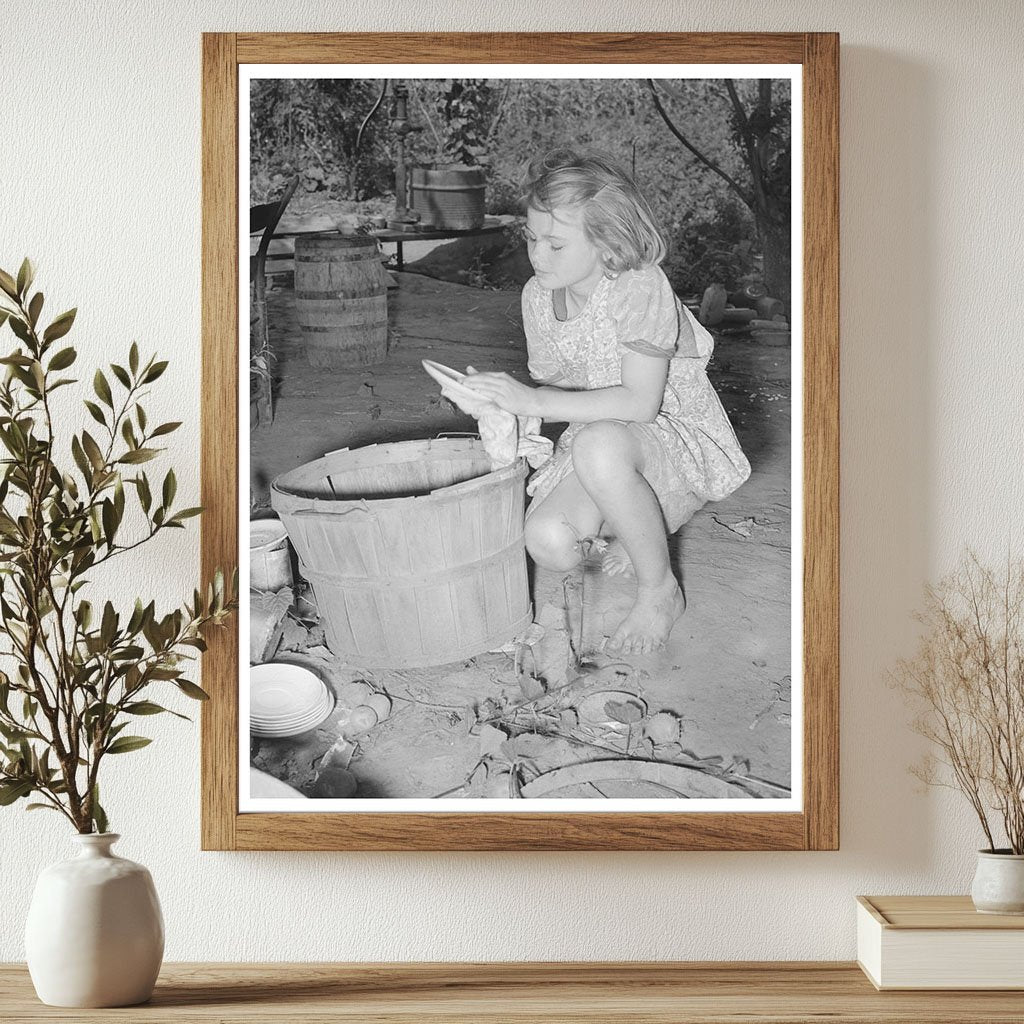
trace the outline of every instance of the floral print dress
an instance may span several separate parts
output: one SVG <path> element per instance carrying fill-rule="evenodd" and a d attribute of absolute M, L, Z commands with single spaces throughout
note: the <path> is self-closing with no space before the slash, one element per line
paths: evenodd
<path fill-rule="evenodd" d="M 659 500 L 668 532 L 674 532 L 705 502 L 723 499 L 748 478 L 751 469 L 705 370 L 714 346 L 711 335 L 678 300 L 660 266 L 653 266 L 601 280 L 578 315 L 563 320 L 556 317 L 553 292 L 540 286 L 534 277 L 526 283 L 521 298 L 531 377 L 537 382 L 571 390 L 592 390 L 621 384 L 621 358 L 626 350 L 670 361 L 662 407 L 653 423 L 629 423 L 643 440 L 646 458 L 644 474 Z M 585 424 L 572 423 L 563 432 L 550 459 L 535 472 L 527 487 L 535 508 L 572 470 L 572 440 Z M 677 354 L 677 344 L 684 321 L 692 328 L 698 355 Z"/>

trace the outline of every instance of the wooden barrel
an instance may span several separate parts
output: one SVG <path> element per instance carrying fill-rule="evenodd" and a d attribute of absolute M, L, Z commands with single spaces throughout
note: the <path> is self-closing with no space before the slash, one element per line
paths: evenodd
<path fill-rule="evenodd" d="M 363 236 L 347 236 L 336 233 L 298 235 L 295 245 L 295 284 L 296 310 L 309 362 L 318 367 L 369 365 L 383 362 L 387 351 L 387 278 L 380 261 L 377 240 Z"/>
<path fill-rule="evenodd" d="M 502 645 L 527 627 L 531 620 L 523 533 L 526 466 L 522 460 L 495 472 L 479 440 L 439 439 L 382 444 L 334 452 L 276 478 L 271 487 L 272 505 L 286 527 L 303 576 L 311 583 L 332 652 L 354 664 L 378 669 L 440 665 L 468 658 Z"/>
<path fill-rule="evenodd" d="M 411 187 L 412 209 L 420 214 L 422 226 L 450 230 L 474 230 L 483 226 L 485 218 L 485 181 L 483 168 L 458 165 L 450 165 L 445 167 L 431 168 L 413 167 L 411 175 Z"/>

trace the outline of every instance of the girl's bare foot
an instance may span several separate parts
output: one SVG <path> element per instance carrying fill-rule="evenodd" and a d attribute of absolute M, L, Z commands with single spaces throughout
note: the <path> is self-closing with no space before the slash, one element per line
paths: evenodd
<path fill-rule="evenodd" d="M 685 610 L 685 600 L 675 579 L 670 573 L 664 583 L 654 587 L 638 587 L 634 605 L 626 617 L 606 643 L 605 650 L 614 652 L 644 654 L 663 648 L 674 625 Z"/>
<path fill-rule="evenodd" d="M 635 575 L 631 559 L 618 539 L 613 538 L 608 541 L 607 547 L 602 556 L 601 568 L 604 573 L 614 576 L 619 575 L 631 577 Z"/>

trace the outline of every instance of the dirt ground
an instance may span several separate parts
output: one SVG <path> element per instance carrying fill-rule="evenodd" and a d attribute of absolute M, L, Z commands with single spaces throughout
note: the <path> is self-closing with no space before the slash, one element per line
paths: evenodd
<path fill-rule="evenodd" d="M 538 570 L 531 576 L 534 613 L 540 625 L 526 644 L 439 668 L 373 673 L 333 658 L 300 583 L 276 659 L 306 664 L 330 684 L 338 703 L 322 726 L 292 739 L 252 739 L 252 764 L 313 798 L 354 796 L 395 798 L 544 796 L 573 797 L 786 797 L 790 783 L 790 348 L 760 345 L 744 333 L 718 334 L 710 375 L 753 467 L 750 480 L 727 500 L 705 506 L 669 543 L 688 606 L 663 653 L 611 659 L 599 647 L 632 603 L 632 581 L 602 575 L 595 559 L 568 578 Z M 324 371 L 306 363 L 290 285 L 278 285 L 270 291 L 270 332 L 276 358 L 275 421 L 251 434 L 251 480 L 256 515 L 268 514 L 269 483 L 275 476 L 338 448 L 473 430 L 476 423 L 447 404 L 419 366 L 422 358 L 527 376 L 518 291 L 481 289 L 406 272 L 388 293 L 390 346 L 386 363 L 371 368 Z M 365 699 L 367 689 L 388 694 L 392 714 L 369 731 L 358 732 L 348 720 L 351 708 Z M 616 769 L 595 775 L 594 761 L 618 762 Z"/>

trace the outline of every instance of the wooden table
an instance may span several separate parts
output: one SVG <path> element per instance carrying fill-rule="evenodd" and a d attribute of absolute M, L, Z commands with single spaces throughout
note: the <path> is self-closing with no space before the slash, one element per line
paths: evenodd
<path fill-rule="evenodd" d="M 463 237 L 470 237 L 498 233 L 515 222 L 515 217 L 507 215 L 485 217 L 484 224 L 478 228 L 466 230 L 440 229 L 429 229 L 402 231 L 388 229 L 372 230 L 372 235 L 382 242 L 396 242 L 396 269 L 401 272 L 404 268 L 403 243 L 427 240 L 451 240 Z"/>
<path fill-rule="evenodd" d="M 373 229 L 369 234 L 381 242 L 392 242 L 396 244 L 397 271 L 404 271 L 404 243 L 431 240 L 452 240 L 465 237 L 473 237 L 499 233 L 516 222 L 516 218 L 512 215 L 486 216 L 483 225 L 477 228 L 465 230 L 445 229 L 413 229 L 407 230 Z M 294 239 L 301 235 L 308 234 L 340 233 L 338 230 L 321 227 L 312 227 L 308 229 L 289 229 L 287 227 L 274 232 L 272 247 L 268 254 L 268 262 L 293 259 L 294 250 L 273 248 L 273 241 Z"/>
<path fill-rule="evenodd" d="M 707 1024 L 772 1022 L 776 1024 L 974 1024 L 1020 1024 L 1024 1019 L 1024 992 L 877 992 L 853 963 L 687 964 L 618 962 L 575 964 L 166 964 L 150 1004 L 117 1010 L 61 1010 L 38 1003 L 24 965 L 0 965 L 0 1019 L 6 1024 L 47 1021 L 148 1023 L 153 1022 L 273 1022 L 277 1024 L 320 1024 L 327 1021 L 384 1024 L 549 1024 Z"/>

